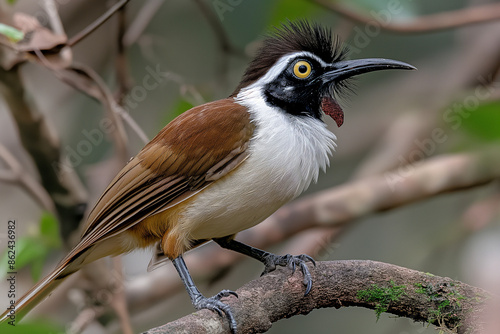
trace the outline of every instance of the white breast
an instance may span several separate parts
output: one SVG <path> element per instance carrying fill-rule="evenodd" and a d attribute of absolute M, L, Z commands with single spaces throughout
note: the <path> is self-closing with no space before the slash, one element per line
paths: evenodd
<path fill-rule="evenodd" d="M 306 189 L 312 181 L 316 181 L 320 170 L 325 170 L 329 163 L 329 156 L 334 150 L 336 136 L 327 130 L 323 121 L 309 117 L 298 117 L 270 107 L 265 102 L 258 88 L 250 88 L 239 93 L 236 101 L 249 109 L 251 119 L 257 126 L 249 147 L 250 154 L 246 161 L 226 177 L 216 182 L 199 194 L 194 202 L 186 211 L 184 228 L 189 228 L 189 234 L 192 239 L 204 239 L 231 235 L 258 224 L 287 202 L 296 197 Z"/>

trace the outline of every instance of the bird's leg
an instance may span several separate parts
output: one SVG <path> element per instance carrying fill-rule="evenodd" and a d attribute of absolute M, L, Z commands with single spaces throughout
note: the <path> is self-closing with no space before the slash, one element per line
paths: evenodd
<path fill-rule="evenodd" d="M 305 262 L 310 262 L 315 266 L 315 262 L 313 258 L 304 254 L 296 256 L 293 256 L 289 254 L 282 256 L 277 255 L 264 251 L 234 240 L 233 237 L 226 237 L 222 238 L 218 238 L 212 239 L 222 247 L 228 249 L 244 254 L 258 260 L 264 264 L 265 268 L 261 275 L 261 276 L 275 270 L 277 266 L 285 266 L 290 268 L 294 273 L 297 265 L 299 266 L 304 276 L 303 282 L 306 287 L 305 294 L 306 295 L 310 292 L 312 285 L 312 280 L 311 275 Z"/>
<path fill-rule="evenodd" d="M 173 264 L 177 271 L 191 299 L 193 306 L 197 309 L 208 309 L 217 312 L 221 317 L 224 313 L 228 319 L 232 334 L 236 333 L 236 322 L 229 306 L 220 301 L 221 297 L 226 297 L 232 295 L 238 297 L 234 291 L 227 290 L 223 290 L 214 296 L 208 298 L 202 295 L 196 286 L 190 274 L 182 256 L 179 256 L 172 260 Z"/>

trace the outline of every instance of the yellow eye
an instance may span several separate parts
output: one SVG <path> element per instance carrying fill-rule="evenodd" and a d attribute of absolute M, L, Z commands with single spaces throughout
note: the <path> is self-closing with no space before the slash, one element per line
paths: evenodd
<path fill-rule="evenodd" d="M 293 70 L 294 75 L 299 78 L 302 79 L 308 77 L 311 73 L 312 68 L 310 63 L 302 60 L 295 63 Z"/>

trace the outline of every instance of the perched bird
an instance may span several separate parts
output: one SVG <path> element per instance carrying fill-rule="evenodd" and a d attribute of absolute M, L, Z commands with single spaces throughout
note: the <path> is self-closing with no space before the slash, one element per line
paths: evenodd
<path fill-rule="evenodd" d="M 305 294 L 310 291 L 312 283 L 306 262 L 315 263 L 308 255 L 280 256 L 237 242 L 234 238 L 237 233 L 258 224 L 282 206 L 302 193 L 318 176 L 320 170 L 325 170 L 335 146 L 335 135 L 328 130 L 323 120 L 325 114 L 333 118 L 339 127 L 343 124 L 344 114 L 335 97 L 342 92 L 346 79 L 366 72 L 388 69 L 415 69 L 410 64 L 386 59 L 345 60 L 345 51 L 333 37 L 329 30 L 315 24 L 300 21 L 284 24 L 265 39 L 255 58 L 249 65 L 240 83 L 228 98 L 207 103 L 190 109 L 165 126 L 115 177 L 104 192 L 89 215 L 80 241 L 52 272 L 31 289 L 1 316 L 0 322 L 18 321 L 67 277 L 85 265 L 100 258 L 125 253 L 134 249 L 157 245 L 160 253 L 172 261 L 181 278 L 196 309 L 207 308 L 227 317 L 232 332 L 236 332 L 237 325 L 230 308 L 219 299 L 236 293 L 225 289 L 213 297 L 204 297 L 193 282 L 183 259 L 183 253 L 210 240 L 225 248 L 245 254 L 262 262 L 267 273 L 279 266 L 299 267 L 304 274 Z"/>

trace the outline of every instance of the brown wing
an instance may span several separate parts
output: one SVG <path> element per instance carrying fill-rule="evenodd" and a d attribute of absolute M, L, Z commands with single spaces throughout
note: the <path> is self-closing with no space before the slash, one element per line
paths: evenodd
<path fill-rule="evenodd" d="M 255 126 L 250 121 L 246 108 L 236 103 L 230 98 L 209 103 L 190 109 L 172 121 L 123 168 L 106 189 L 89 215 L 80 246 L 86 247 L 124 231 L 148 217 L 180 203 L 237 167 L 248 155 L 247 148 Z"/>

